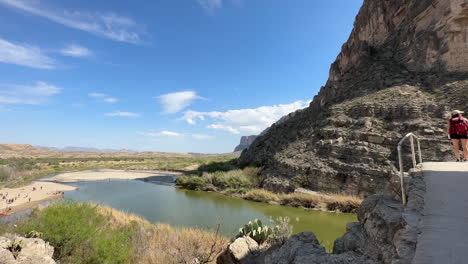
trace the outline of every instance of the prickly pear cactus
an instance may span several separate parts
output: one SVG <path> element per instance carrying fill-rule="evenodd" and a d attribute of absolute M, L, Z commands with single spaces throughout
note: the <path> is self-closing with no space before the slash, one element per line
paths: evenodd
<path fill-rule="evenodd" d="M 236 237 L 236 238 L 246 236 L 248 236 L 255 240 L 256 242 L 260 244 L 266 241 L 268 237 L 272 234 L 272 230 L 271 228 L 267 226 L 263 226 L 262 222 L 258 219 L 253 220 L 255 221 L 250 221 L 243 227 L 239 229 L 239 233 Z"/>

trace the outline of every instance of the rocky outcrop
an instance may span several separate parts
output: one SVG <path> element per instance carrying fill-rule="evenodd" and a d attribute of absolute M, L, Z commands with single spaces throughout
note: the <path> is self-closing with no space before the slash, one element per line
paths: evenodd
<path fill-rule="evenodd" d="M 12 235 L 9 235 L 5 237 L 0 237 L 0 264 L 29 264 L 33 263 L 50 264 L 55 264 L 55 262 L 52 258 L 54 250 L 55 249 L 46 242 L 41 239 L 35 238 L 28 238 L 20 237 Z"/>
<path fill-rule="evenodd" d="M 464 0 L 403 0 L 387 1 L 365 0 L 355 22 L 353 31 L 330 69 L 330 75 L 326 84 L 315 97 L 309 107 L 273 125 L 263 134 L 258 137 L 249 148 L 243 152 L 239 160 L 242 165 L 259 165 L 265 168 L 262 173 L 264 179 L 279 178 L 300 183 L 305 187 L 312 190 L 349 193 L 362 196 L 377 193 L 391 193 L 392 182 L 396 180 L 397 157 L 396 146 L 400 138 L 408 132 L 413 132 L 423 137 L 424 160 L 451 160 L 450 146 L 446 140 L 446 114 L 453 108 L 467 110 L 468 70 L 468 2 Z M 408 146 L 404 146 L 406 163 L 411 165 Z"/>
<path fill-rule="evenodd" d="M 256 135 L 252 135 L 250 136 L 242 136 L 240 140 L 240 144 L 234 149 L 234 152 L 243 151 L 244 149 L 248 149 L 251 144 L 253 143 L 257 136 Z"/>
<path fill-rule="evenodd" d="M 408 192 L 408 202 L 406 206 L 403 206 L 400 201 L 381 195 L 374 195 L 369 197 L 363 202 L 358 211 L 358 217 L 359 223 L 352 223 L 348 224 L 346 234 L 335 241 L 333 253 L 338 254 L 352 252 L 360 255 L 364 255 L 377 262 L 387 264 L 409 264 L 413 260 L 416 249 L 417 239 L 420 232 L 419 226 L 423 211 L 425 187 L 421 172 L 413 171 L 413 175 Z"/>
<path fill-rule="evenodd" d="M 339 264 L 344 263 L 365 264 L 410 264 L 415 255 L 418 236 L 420 232 L 419 228 L 424 206 L 425 185 L 421 171 L 413 170 L 410 174 L 409 188 L 407 192 L 408 202 L 406 206 L 394 198 L 382 195 L 372 195 L 365 199 L 358 210 L 357 214 L 359 222 L 348 224 L 346 233 L 334 242 L 333 254 L 327 254 L 313 233 L 305 232 L 295 235 L 288 239 L 285 244 L 271 247 L 261 247 L 249 237 L 237 238 L 216 261 L 220 264 L 248 264 L 252 263 L 277 264 L 302 263 Z"/>
<path fill-rule="evenodd" d="M 325 250 L 319 243 L 313 232 L 304 232 L 293 236 L 283 245 L 263 250 L 259 249 L 258 244 L 255 248 L 257 249 L 252 251 L 252 247 L 247 246 L 246 241 L 250 238 L 237 238 L 217 260 L 217 264 L 376 264 L 375 262 L 363 256 L 359 256 L 353 253 L 335 254 L 327 254 Z M 242 245 L 242 250 L 237 249 Z"/>

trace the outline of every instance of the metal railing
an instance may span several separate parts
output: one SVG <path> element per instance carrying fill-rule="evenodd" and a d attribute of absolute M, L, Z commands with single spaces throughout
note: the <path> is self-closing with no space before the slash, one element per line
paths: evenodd
<path fill-rule="evenodd" d="M 419 162 L 421 165 L 422 161 L 422 156 L 420 144 L 420 141 L 418 137 L 412 133 L 409 133 L 403 137 L 399 142 L 397 147 L 398 153 L 400 172 L 401 191 L 402 195 L 402 200 L 403 204 L 406 204 L 406 196 L 404 184 L 404 171 L 402 153 L 402 146 L 406 139 L 410 137 L 411 150 L 413 166 L 413 168 L 416 168 L 418 164 L 417 165 L 414 141 L 415 138 L 417 142 L 418 153 L 419 157 Z"/>

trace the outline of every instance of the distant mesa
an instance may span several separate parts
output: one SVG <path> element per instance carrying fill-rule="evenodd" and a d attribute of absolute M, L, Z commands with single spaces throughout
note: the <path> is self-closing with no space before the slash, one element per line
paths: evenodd
<path fill-rule="evenodd" d="M 234 150 L 234 152 L 242 151 L 243 150 L 249 148 L 249 147 L 254 141 L 257 137 L 256 135 L 252 135 L 250 136 L 242 136 L 240 142 L 240 143 Z"/>

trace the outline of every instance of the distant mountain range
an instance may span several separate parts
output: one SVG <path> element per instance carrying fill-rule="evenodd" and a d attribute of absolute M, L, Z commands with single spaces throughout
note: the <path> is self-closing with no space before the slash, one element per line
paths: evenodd
<path fill-rule="evenodd" d="M 53 150 L 56 151 L 75 152 L 136 152 L 138 151 L 123 149 L 118 150 L 116 149 L 104 149 L 85 147 L 67 146 L 63 148 L 50 147 L 42 146 L 36 146 L 38 145 L 34 146 L 41 149 Z"/>

